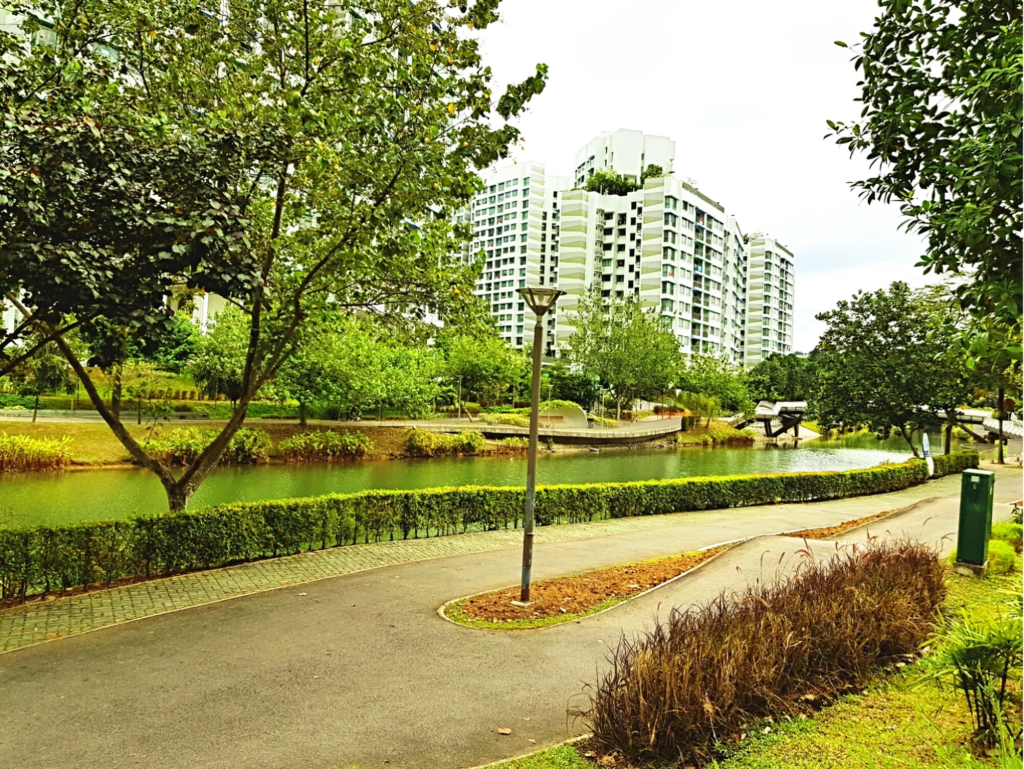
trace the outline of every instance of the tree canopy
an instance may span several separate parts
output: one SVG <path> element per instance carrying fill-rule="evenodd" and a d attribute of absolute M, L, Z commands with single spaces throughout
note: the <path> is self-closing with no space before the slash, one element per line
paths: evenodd
<path fill-rule="evenodd" d="M 983 0 L 979 2 L 880 0 L 882 11 L 855 50 L 854 67 L 861 72 L 861 120 L 851 123 L 828 121 L 840 144 L 847 145 L 852 153 L 864 152 L 878 173 L 853 184 L 867 201 L 897 202 L 906 218 L 905 227 L 927 235 L 928 248 L 919 263 L 926 271 L 963 277 L 955 289 L 962 307 L 977 319 L 994 321 L 1012 341 L 1020 327 L 1022 311 L 1022 176 L 1022 20 L 1019 0 Z M 1019 359 L 1021 345 L 1017 342 L 1011 355 Z"/>
<path fill-rule="evenodd" d="M 63 242 L 57 209 L 104 211 L 101 233 L 133 233 L 135 222 L 154 216 L 155 244 L 138 255 L 111 234 L 84 269 L 90 282 L 53 257 L 46 278 L 56 284 L 67 276 L 73 301 L 54 309 L 46 303 L 45 279 L 37 290 L 4 248 L 0 271 L 31 323 L 46 328 L 72 362 L 91 400 L 134 459 L 160 477 L 173 510 L 182 508 L 245 420 L 248 404 L 298 348 L 305 327 L 337 312 L 360 312 L 413 322 L 431 311 L 444 319 L 481 311 L 472 291 L 473 273 L 456 256 L 467 227 L 451 224 L 450 213 L 468 202 L 480 183 L 475 171 L 505 156 L 520 134 L 510 123 L 545 86 L 546 66 L 495 98 L 480 52 L 480 33 L 498 19 L 498 0 L 478 0 L 455 6 L 440 0 L 368 0 L 357 9 L 291 0 L 227 0 L 213 13 L 193 3 L 104 2 L 100 0 L 37 0 L 13 4 L 25 18 L 25 36 L 5 35 L 0 75 L 7 113 L 40 104 L 38 116 L 16 114 L 14 133 L 0 137 L 0 145 L 22 153 L 1 165 L 18 173 L 2 203 L 5 220 L 27 221 L 17 236 L 45 251 Z M 160 307 L 180 283 L 212 289 L 233 302 L 246 326 L 236 409 L 218 437 L 177 477 L 148 454 L 105 405 L 60 332 L 64 313 L 105 315 L 114 327 L 129 322 L 119 303 L 92 309 L 77 299 L 136 285 L 148 287 L 153 297 L 134 306 Z M 88 161 L 95 135 L 92 126 L 102 135 L 105 128 L 145 131 L 140 147 L 196 150 L 196 160 L 144 157 L 129 177 L 114 168 L 109 185 L 101 183 L 101 161 Z M 196 170 L 175 199 L 176 178 L 167 181 L 168 192 L 135 189 L 130 182 L 163 165 Z M 62 194 L 43 201 L 33 186 L 35 156 L 46 151 L 56 179 L 70 163 Z M 82 142 L 32 138 L 32 128 L 88 126 Z M 122 274 L 97 267 L 118 247 L 136 272 Z M 58 90 L 84 87 L 89 97 L 61 97 Z M 53 27 L 40 37 L 36 18 L 48 19 Z M 41 223 L 30 213 L 38 206 L 47 213 Z M 160 215 L 179 217 L 163 227 Z"/>
<path fill-rule="evenodd" d="M 654 312 L 644 310 L 637 295 L 630 294 L 624 298 L 602 298 L 599 284 L 581 297 L 576 311 L 566 313 L 566 321 L 575 329 L 567 342 L 565 354 L 573 371 L 598 380 L 605 387 L 610 388 L 620 411 L 640 399 L 658 399 L 669 391 L 678 373 L 680 360 L 679 343 L 673 334 L 662 328 Z"/>

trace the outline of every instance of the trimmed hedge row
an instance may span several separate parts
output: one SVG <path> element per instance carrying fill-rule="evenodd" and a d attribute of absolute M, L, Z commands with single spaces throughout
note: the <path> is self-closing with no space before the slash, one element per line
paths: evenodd
<path fill-rule="evenodd" d="M 961 472 L 967 468 L 979 468 L 979 455 L 977 451 L 968 449 L 960 453 L 955 453 L 947 455 L 937 455 L 932 457 L 934 462 L 934 476 L 938 477 Z"/>
<path fill-rule="evenodd" d="M 315 549 L 366 542 L 457 534 L 472 530 L 520 527 L 525 489 L 505 487 L 451 487 L 419 490 L 378 490 L 301 499 L 227 504 L 201 510 L 137 517 L 130 520 L 0 531 L 0 596 L 7 599 L 117 580 L 169 574 Z M 536 521 L 543 525 L 777 503 L 816 501 L 900 490 L 927 480 L 926 462 L 914 459 L 907 462 L 851 471 L 684 479 L 623 483 L 548 486 L 537 489 Z"/>

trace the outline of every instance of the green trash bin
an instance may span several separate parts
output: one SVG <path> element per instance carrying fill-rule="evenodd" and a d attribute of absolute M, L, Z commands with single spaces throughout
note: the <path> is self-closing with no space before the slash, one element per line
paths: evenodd
<path fill-rule="evenodd" d="M 980 574 L 984 574 L 987 568 L 989 540 L 991 534 L 995 473 L 983 470 L 967 469 L 962 474 L 956 565 L 958 571 Z"/>

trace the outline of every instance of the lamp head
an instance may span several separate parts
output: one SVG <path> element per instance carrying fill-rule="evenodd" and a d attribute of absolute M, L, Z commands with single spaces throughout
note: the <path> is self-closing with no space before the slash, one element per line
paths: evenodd
<path fill-rule="evenodd" d="M 534 314 L 539 318 L 546 314 L 555 304 L 558 298 L 567 292 L 552 288 L 530 287 L 517 289 L 518 293 L 523 296 L 526 303 Z"/>

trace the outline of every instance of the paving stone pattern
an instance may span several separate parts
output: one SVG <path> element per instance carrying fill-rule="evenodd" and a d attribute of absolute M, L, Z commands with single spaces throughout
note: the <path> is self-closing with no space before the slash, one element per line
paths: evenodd
<path fill-rule="evenodd" d="M 369 569 L 443 557 L 519 547 L 522 542 L 522 530 L 503 530 L 451 536 L 346 546 L 144 582 L 72 596 L 29 603 L 0 611 L 0 654 L 36 644 L 123 623 L 286 586 L 354 573 Z M 537 530 L 537 544 L 557 543 L 648 531 L 677 525 L 684 520 L 695 523 L 712 518 L 757 516 L 758 507 L 608 520 L 595 522 L 543 527 Z M 957 479 L 945 479 L 891 494 L 817 503 L 771 506 L 773 512 L 782 513 L 791 506 L 807 513 L 812 506 L 822 512 L 842 510 L 841 520 L 894 508 L 956 489 Z"/>

